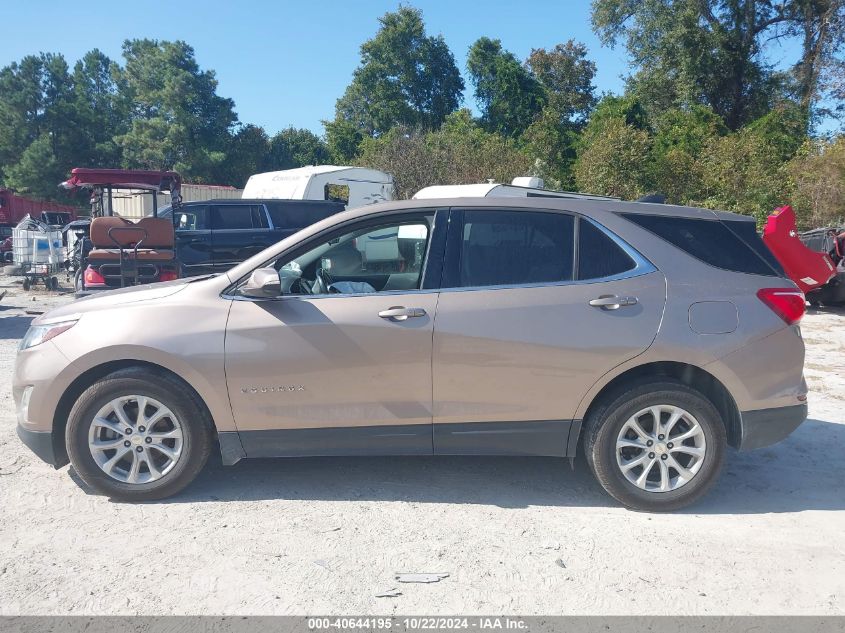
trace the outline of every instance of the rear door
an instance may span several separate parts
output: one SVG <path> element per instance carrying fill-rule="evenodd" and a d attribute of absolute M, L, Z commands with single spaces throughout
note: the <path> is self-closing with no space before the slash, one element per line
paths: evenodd
<path fill-rule="evenodd" d="M 182 267 L 183 276 L 189 277 L 213 272 L 212 234 L 208 221 L 208 206 L 189 204 L 181 207 L 176 213 L 174 220 L 174 226 L 176 250 L 177 257 Z"/>
<path fill-rule="evenodd" d="M 210 209 L 210 220 L 212 232 L 212 244 L 214 268 L 215 272 L 223 272 L 259 252 L 274 242 L 265 209 L 263 204 L 221 204 L 213 204 Z"/>
<path fill-rule="evenodd" d="M 434 450 L 442 454 L 519 454 L 566 455 L 569 431 L 580 399 L 605 372 L 646 350 L 655 338 L 665 305 L 665 277 L 622 241 L 589 220 L 560 212 L 476 209 L 452 212 L 443 282 L 435 324 L 433 354 Z"/>

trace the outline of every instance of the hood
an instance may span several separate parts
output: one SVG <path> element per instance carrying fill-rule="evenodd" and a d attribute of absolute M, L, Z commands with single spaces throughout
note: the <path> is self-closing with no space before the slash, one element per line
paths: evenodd
<path fill-rule="evenodd" d="M 184 289 L 189 284 L 183 279 L 173 281 L 143 285 L 95 293 L 50 311 L 34 320 L 33 324 L 41 324 L 76 317 L 84 313 L 126 304 L 146 302 L 159 300 L 173 295 Z"/>

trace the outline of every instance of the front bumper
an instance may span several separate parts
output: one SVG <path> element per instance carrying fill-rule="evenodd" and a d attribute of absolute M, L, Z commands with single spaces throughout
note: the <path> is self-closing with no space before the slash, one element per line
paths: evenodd
<path fill-rule="evenodd" d="M 807 403 L 797 405 L 741 412 L 739 450 L 746 451 L 768 446 L 781 441 L 794 431 L 807 417 L 808 413 Z"/>
<path fill-rule="evenodd" d="M 17 429 L 17 433 L 22 442 L 36 454 L 40 459 L 56 468 L 60 468 L 67 463 L 67 459 L 64 453 L 60 454 L 55 448 L 53 440 L 53 433 L 49 431 L 35 431 L 24 428 L 18 424 Z"/>

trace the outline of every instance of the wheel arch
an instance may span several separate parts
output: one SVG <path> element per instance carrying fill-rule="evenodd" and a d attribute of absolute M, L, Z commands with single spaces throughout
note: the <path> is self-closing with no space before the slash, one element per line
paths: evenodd
<path fill-rule="evenodd" d="M 735 400 L 723 383 L 711 373 L 697 366 L 677 361 L 657 361 L 636 366 L 628 369 L 613 378 L 602 387 L 589 403 L 582 419 L 587 420 L 593 413 L 618 395 L 634 385 L 647 381 L 671 378 L 702 393 L 717 409 L 725 426 L 728 444 L 734 447 L 738 446 L 741 435 L 740 412 Z M 579 437 L 579 444 L 583 441 L 583 437 Z"/>
<path fill-rule="evenodd" d="M 146 369 L 167 376 L 168 379 L 180 382 L 196 396 L 197 401 L 203 408 L 211 421 L 215 441 L 217 441 L 218 430 L 213 416 L 207 404 L 194 386 L 170 369 L 149 361 L 134 359 L 120 359 L 99 364 L 88 369 L 75 378 L 65 390 L 59 400 L 54 412 L 52 423 L 52 437 L 56 469 L 69 463 L 64 437 L 69 415 L 73 406 L 83 392 L 95 382 L 119 370 L 134 368 Z"/>

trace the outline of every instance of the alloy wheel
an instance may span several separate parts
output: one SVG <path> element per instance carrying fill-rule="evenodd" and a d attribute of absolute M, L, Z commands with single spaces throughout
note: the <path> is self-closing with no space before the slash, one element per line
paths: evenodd
<path fill-rule="evenodd" d="M 183 431 L 182 424 L 170 409 L 160 402 L 147 396 L 130 395 L 113 399 L 98 411 L 91 423 L 88 436 L 88 444 L 91 455 L 101 470 L 116 481 L 132 484 L 144 484 L 158 480 L 172 470 L 181 456 L 183 447 Z"/>
<path fill-rule="evenodd" d="M 689 483 L 701 469 L 706 453 L 706 438 L 702 427 L 695 417 L 682 408 L 672 405 L 656 405 L 641 410 L 630 417 L 622 427 L 617 437 L 615 450 L 617 463 L 622 473 L 628 481 L 643 490 L 655 493 L 674 491 Z"/>

